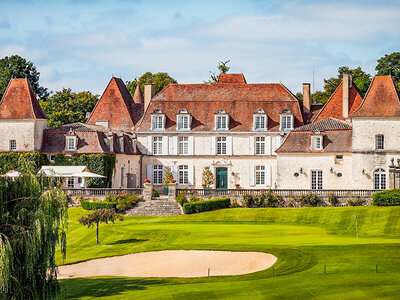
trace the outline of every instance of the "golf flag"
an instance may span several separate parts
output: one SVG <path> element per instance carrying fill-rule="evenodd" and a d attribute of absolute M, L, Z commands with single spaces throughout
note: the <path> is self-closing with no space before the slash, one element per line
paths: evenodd
<path fill-rule="evenodd" d="M 354 221 L 357 221 L 357 215 L 355 215 Z"/>

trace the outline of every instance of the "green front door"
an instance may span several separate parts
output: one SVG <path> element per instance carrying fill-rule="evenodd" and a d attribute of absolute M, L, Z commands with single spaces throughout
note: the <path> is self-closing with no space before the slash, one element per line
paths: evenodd
<path fill-rule="evenodd" d="M 216 168 L 216 188 L 219 189 L 227 189 L 228 184 L 227 175 L 227 168 Z"/>

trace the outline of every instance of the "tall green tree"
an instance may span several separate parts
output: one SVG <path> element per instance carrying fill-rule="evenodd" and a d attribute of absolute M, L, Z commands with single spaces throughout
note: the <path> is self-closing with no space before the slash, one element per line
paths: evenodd
<path fill-rule="evenodd" d="M 27 78 L 31 85 L 34 92 L 39 99 L 45 99 L 49 94 L 47 88 L 43 87 L 39 85 L 39 80 L 40 74 L 37 70 L 33 63 L 23 58 L 18 55 L 14 55 L 9 57 L 7 56 L 1 59 L 0 60 L 0 100 L 4 93 L 6 89 L 9 82 L 12 78 Z"/>
<path fill-rule="evenodd" d="M 76 93 L 69 89 L 64 89 L 51 95 L 48 99 L 39 101 L 40 104 L 48 119 L 47 126 L 50 127 L 57 127 L 65 124 L 77 122 L 86 122 L 86 113 L 91 112 L 99 99 L 99 95 L 93 95 L 91 92 L 87 91 Z"/>
<path fill-rule="evenodd" d="M 213 84 L 218 82 L 218 79 L 221 74 L 226 74 L 230 69 L 230 68 L 227 64 L 231 61 L 229 60 L 225 61 L 220 61 L 217 67 L 219 74 L 216 74 L 216 72 L 210 71 L 209 70 L 210 74 L 209 79 L 208 81 L 204 81 L 204 83 L 209 83 Z"/>
<path fill-rule="evenodd" d="M 41 299 L 54 297 L 58 290 L 57 275 L 57 266 L 55 260 L 56 245 L 59 245 L 64 258 L 66 254 L 66 239 L 65 230 L 67 223 L 67 197 L 61 189 L 55 186 L 43 184 L 44 180 L 33 175 L 25 175 L 14 180 L 0 178 L 0 299 Z"/>
<path fill-rule="evenodd" d="M 377 60 L 378 63 L 375 69 L 377 71 L 377 75 L 391 75 L 392 78 L 396 86 L 398 92 L 399 90 L 400 92 L 400 52 L 392 52 L 394 53 L 384 55 L 384 56 Z"/>
<path fill-rule="evenodd" d="M 132 96 L 133 97 L 137 85 L 138 83 L 143 94 L 144 90 L 144 85 L 148 83 L 149 83 L 153 84 L 153 88 L 154 94 L 156 94 L 169 84 L 173 83 L 177 83 L 178 82 L 167 73 L 163 72 L 159 72 L 154 74 L 150 72 L 146 72 L 137 79 L 137 78 L 131 81 L 127 81 L 126 84 L 127 88 Z"/>

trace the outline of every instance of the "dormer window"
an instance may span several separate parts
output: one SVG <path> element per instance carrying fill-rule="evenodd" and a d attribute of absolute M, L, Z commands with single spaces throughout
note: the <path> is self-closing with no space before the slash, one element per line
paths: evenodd
<path fill-rule="evenodd" d="M 180 110 L 178 115 L 177 118 L 177 130 L 190 130 L 191 121 L 191 117 L 189 113 L 188 113 L 186 109 L 181 109 L 183 110 Z"/>
<path fill-rule="evenodd" d="M 259 109 L 254 113 L 253 118 L 253 130 L 258 131 L 263 131 L 267 130 L 267 116 L 263 110 L 261 109 Z"/>
<path fill-rule="evenodd" d="M 218 110 L 216 114 L 215 115 L 215 130 L 228 130 L 229 126 L 228 127 L 229 121 L 229 117 L 225 110 Z"/>
<path fill-rule="evenodd" d="M 323 148 L 323 138 L 322 134 L 318 131 L 311 136 L 311 149 L 314 150 L 322 150 Z"/>
<path fill-rule="evenodd" d="M 151 116 L 151 130 L 164 130 L 165 128 L 165 115 L 162 111 L 157 109 L 157 110 L 154 111 Z"/>
<path fill-rule="evenodd" d="M 291 131 L 293 128 L 293 114 L 289 111 L 291 110 L 285 110 L 281 113 L 280 118 L 280 122 L 281 126 L 280 130 L 282 130 L 285 132 Z"/>
<path fill-rule="evenodd" d="M 68 133 L 65 135 L 66 141 L 66 151 L 76 151 L 77 149 L 77 137 L 75 133 L 74 133 L 71 128 Z"/>

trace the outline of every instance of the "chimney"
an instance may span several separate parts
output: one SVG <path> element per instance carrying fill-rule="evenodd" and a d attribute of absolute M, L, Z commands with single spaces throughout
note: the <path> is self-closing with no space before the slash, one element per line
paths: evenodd
<path fill-rule="evenodd" d="M 310 112 L 311 108 L 311 96 L 310 87 L 310 83 L 303 83 L 303 106 L 304 112 Z"/>
<path fill-rule="evenodd" d="M 343 86 L 342 84 L 343 90 L 343 105 L 342 103 L 343 111 L 343 117 L 344 119 L 348 118 L 349 114 L 349 90 L 351 86 L 351 78 L 349 75 L 345 74 L 343 76 Z"/>
<path fill-rule="evenodd" d="M 153 96 L 153 84 L 145 84 L 144 87 L 144 110 L 145 112 L 150 103 L 150 101 Z"/>

